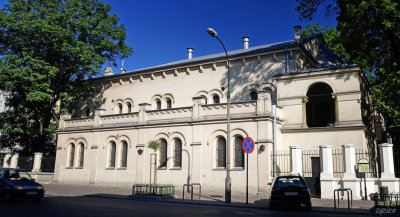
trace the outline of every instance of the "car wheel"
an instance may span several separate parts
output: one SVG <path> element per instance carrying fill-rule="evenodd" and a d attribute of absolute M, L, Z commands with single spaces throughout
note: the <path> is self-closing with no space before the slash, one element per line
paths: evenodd
<path fill-rule="evenodd" d="M 3 194 L 2 201 L 5 202 L 11 202 L 12 200 L 12 196 L 10 192 L 6 192 Z"/>
<path fill-rule="evenodd" d="M 42 198 L 41 197 L 37 197 L 32 200 L 35 202 L 40 202 Z"/>

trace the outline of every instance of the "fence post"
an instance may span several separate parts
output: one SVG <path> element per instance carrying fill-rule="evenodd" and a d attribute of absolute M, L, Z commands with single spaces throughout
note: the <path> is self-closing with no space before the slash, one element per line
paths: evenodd
<path fill-rule="evenodd" d="M 387 186 L 388 188 L 389 193 L 392 192 L 398 192 L 399 190 L 398 182 L 395 177 L 394 170 L 393 149 L 393 144 L 383 143 L 384 144 L 379 144 L 378 146 L 380 150 L 380 154 L 381 174 L 381 179 L 380 177 L 381 186 Z"/>
<path fill-rule="evenodd" d="M 18 166 L 19 153 L 14 153 L 13 155 L 12 153 L 11 160 L 10 168 L 17 168 Z"/>
<path fill-rule="evenodd" d="M 34 156 L 33 167 L 32 172 L 40 172 L 41 170 L 42 156 L 43 154 L 39 152 L 36 152 Z"/>
<path fill-rule="evenodd" d="M 355 154 L 355 149 L 353 144 L 344 144 L 346 145 L 342 145 L 343 150 L 344 168 L 344 178 L 355 179 L 355 168 L 354 166 L 356 165 Z"/>
<path fill-rule="evenodd" d="M 327 144 L 320 146 L 320 163 L 321 169 L 320 178 L 321 198 L 326 199 L 333 199 L 334 195 L 334 191 L 335 187 L 333 177 L 333 163 L 332 150 L 332 146 Z"/>
<path fill-rule="evenodd" d="M 11 164 L 10 161 L 11 163 L 11 159 L 10 159 L 12 155 L 9 153 L 4 156 L 3 166 L 2 164 L 3 168 L 9 168 Z"/>
<path fill-rule="evenodd" d="M 298 146 L 294 145 L 296 146 L 290 146 L 290 160 L 291 170 L 290 174 L 301 174 L 301 176 L 303 172 L 302 163 L 302 147 Z"/>

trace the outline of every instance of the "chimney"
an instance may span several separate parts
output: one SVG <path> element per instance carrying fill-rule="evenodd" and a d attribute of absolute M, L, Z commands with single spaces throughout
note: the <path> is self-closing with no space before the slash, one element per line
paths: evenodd
<path fill-rule="evenodd" d="M 249 47 L 249 38 L 251 37 L 247 36 L 242 37 L 243 39 L 243 49 L 248 49 Z"/>
<path fill-rule="evenodd" d="M 187 48 L 188 59 L 192 59 L 193 54 L 193 50 L 195 49 L 192 48 Z"/>
<path fill-rule="evenodd" d="M 300 40 L 301 34 L 301 26 L 294 26 L 294 31 L 295 39 L 296 41 Z"/>
<path fill-rule="evenodd" d="M 105 71 L 105 76 L 115 75 L 114 74 L 114 73 L 111 67 L 110 66 L 106 68 Z"/>

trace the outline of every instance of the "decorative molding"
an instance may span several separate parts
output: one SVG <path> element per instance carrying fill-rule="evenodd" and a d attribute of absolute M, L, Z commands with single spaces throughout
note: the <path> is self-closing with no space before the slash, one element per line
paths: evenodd
<path fill-rule="evenodd" d="M 178 77 L 178 70 L 176 69 L 174 69 L 174 76 L 177 77 Z"/>
<path fill-rule="evenodd" d="M 139 76 L 140 82 L 144 82 L 142 81 L 144 80 L 142 75 Z"/>
<path fill-rule="evenodd" d="M 145 144 L 137 144 L 136 147 L 137 148 L 145 147 Z"/>
<path fill-rule="evenodd" d="M 199 65 L 199 72 L 202 73 L 203 73 L 203 69 L 202 65 Z"/>
<path fill-rule="evenodd" d="M 216 63 L 212 63 L 212 70 L 215 71 L 216 71 Z"/>
<path fill-rule="evenodd" d="M 97 145 L 93 145 L 92 144 L 91 149 L 98 149 L 98 146 Z"/>
<path fill-rule="evenodd" d="M 166 72 L 164 70 L 162 73 L 162 77 L 165 78 L 166 78 Z"/>
<path fill-rule="evenodd" d="M 193 142 L 189 145 L 192 146 L 199 146 L 203 144 L 200 142 Z"/>
<path fill-rule="evenodd" d="M 154 73 L 153 72 L 150 76 L 152 81 L 153 80 L 155 79 Z"/>

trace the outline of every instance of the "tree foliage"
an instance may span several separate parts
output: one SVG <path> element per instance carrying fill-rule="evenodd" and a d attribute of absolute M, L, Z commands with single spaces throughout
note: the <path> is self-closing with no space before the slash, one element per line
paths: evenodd
<path fill-rule="evenodd" d="M 105 62 L 127 57 L 133 50 L 124 42 L 126 38 L 125 27 L 118 24 L 119 18 L 115 15 L 110 14 L 111 6 L 103 3 L 99 0 L 10 0 L 0 11 L 0 89 L 11 93 L 6 105 L 11 109 L 0 116 L 0 126 L 2 130 L 2 143 L 9 146 L 17 144 L 24 146 L 27 152 L 46 151 L 54 148 L 52 144 L 60 112 L 65 111 L 65 106 L 72 101 L 95 93 L 95 88 L 88 82 L 89 78 L 99 75 L 101 67 Z"/>
<path fill-rule="evenodd" d="M 151 140 L 150 142 L 149 140 L 148 147 L 149 148 L 150 148 L 154 150 L 155 152 L 159 150 L 160 150 L 161 146 L 161 142 L 157 140 Z"/>
<path fill-rule="evenodd" d="M 338 22 L 337 29 L 340 33 L 339 38 L 350 58 L 353 62 L 359 64 L 367 75 L 372 86 L 373 94 L 376 105 L 385 116 L 388 124 L 394 126 L 400 124 L 400 60 L 400 2 L 391 0 L 334 0 L 329 2 L 328 10 L 334 8 L 334 13 Z M 300 19 L 311 20 L 317 9 L 325 0 L 298 0 L 299 5 L 296 9 L 300 14 Z M 311 4 L 305 4 L 311 2 Z"/>

